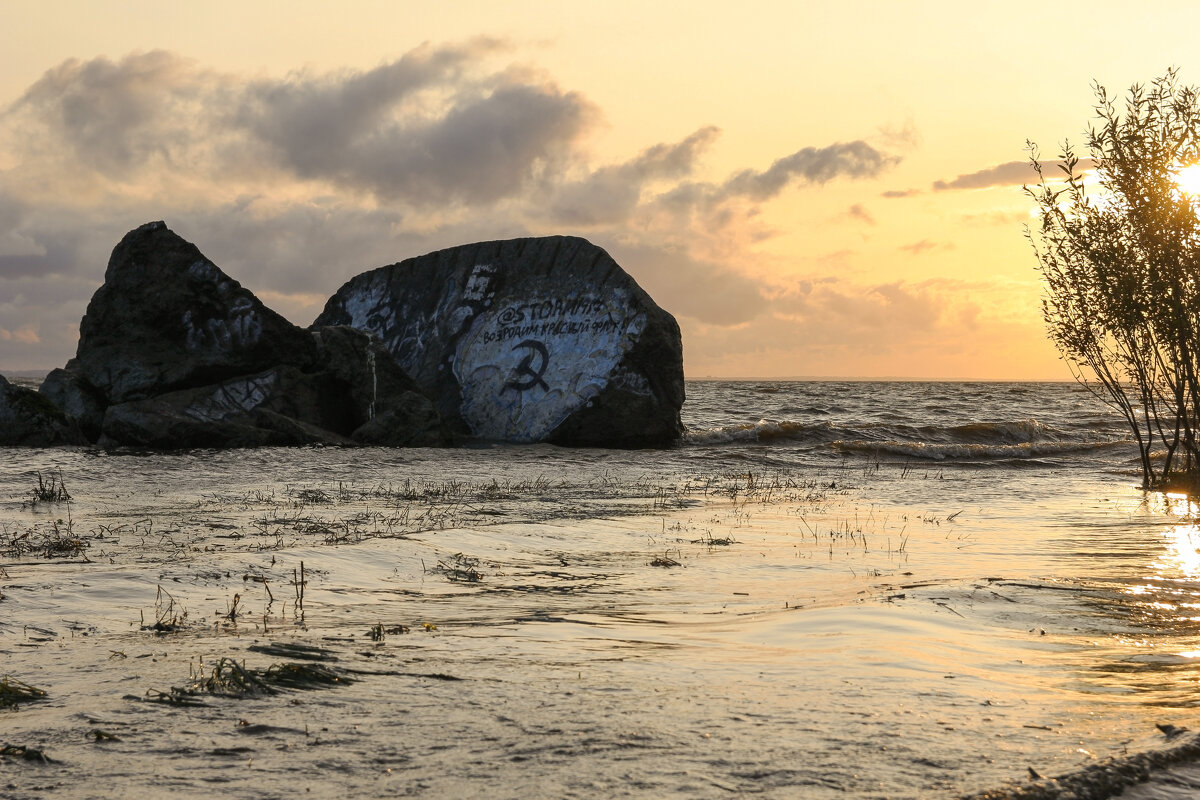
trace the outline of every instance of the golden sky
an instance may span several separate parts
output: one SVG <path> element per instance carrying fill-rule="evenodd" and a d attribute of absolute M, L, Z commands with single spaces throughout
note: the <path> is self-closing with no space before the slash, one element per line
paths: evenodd
<path fill-rule="evenodd" d="M 1065 137 L 1078 142 L 1091 116 L 1093 79 L 1118 92 L 1178 65 L 1183 83 L 1200 83 L 1200 4 L 929 2 L 505 2 L 41 2 L 0 3 L 0 370 L 50 369 L 73 355 L 80 315 L 101 281 L 109 251 L 126 231 L 154 218 L 166 222 L 275 309 L 306 326 L 341 283 L 358 272 L 446 246 L 485 239 L 558 233 L 581 235 L 604 247 L 681 323 L 688 377 L 809 376 L 999 379 L 1069 379 L 1042 331 L 1035 260 L 1022 232 L 1032 204 L 1022 195 L 1026 138 L 1052 157 Z"/>

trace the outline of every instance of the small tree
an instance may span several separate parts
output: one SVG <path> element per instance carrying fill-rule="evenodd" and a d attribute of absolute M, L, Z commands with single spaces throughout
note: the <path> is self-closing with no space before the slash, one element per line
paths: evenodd
<path fill-rule="evenodd" d="M 1102 86 L 1095 84 L 1096 120 L 1085 138 L 1097 174 L 1099 191 L 1089 195 L 1079 170 L 1080 160 L 1069 143 L 1064 144 L 1059 180 L 1046 177 L 1035 145 L 1028 144 L 1039 184 L 1025 189 L 1038 206 L 1040 222 L 1028 230 L 1045 284 L 1043 315 L 1052 339 L 1077 379 L 1124 415 L 1138 446 L 1146 487 L 1200 487 L 1200 312 L 1200 200 L 1180 187 L 1179 172 L 1200 160 L 1200 108 L 1196 88 L 1179 86 L 1175 69 L 1146 87 L 1132 86 L 1121 110 Z"/>

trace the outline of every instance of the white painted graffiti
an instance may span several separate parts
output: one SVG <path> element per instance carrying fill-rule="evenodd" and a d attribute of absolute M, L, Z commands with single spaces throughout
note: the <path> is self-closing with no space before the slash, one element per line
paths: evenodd
<path fill-rule="evenodd" d="M 377 338 L 405 371 L 415 374 L 417 365 L 421 362 L 432 325 L 436 319 L 419 314 L 412 320 L 398 320 L 397 303 L 389 291 L 385 275 L 381 272 L 373 276 L 363 288 L 347 295 L 342 304 L 351 326 L 369 333 Z"/>
<path fill-rule="evenodd" d="M 260 338 L 262 330 L 262 322 L 250 298 L 244 296 L 236 299 L 231 306 L 227 318 L 210 318 L 199 320 L 193 310 L 189 309 L 184 313 L 182 321 L 186 331 L 186 346 L 189 351 L 212 350 L 227 351 L 256 343 Z"/>
<path fill-rule="evenodd" d="M 470 331 L 460 339 L 454 359 L 454 372 L 463 390 L 461 412 L 474 434 L 486 439 L 538 442 L 551 433 L 561 422 L 605 388 L 614 369 L 639 336 L 647 321 L 644 313 L 631 311 L 626 294 L 613 290 L 602 296 L 593 294 L 561 298 L 533 297 L 529 302 L 480 313 Z"/>
<path fill-rule="evenodd" d="M 230 417 L 248 413 L 269 399 L 277 381 L 277 374 L 272 372 L 262 376 L 235 380 L 221 385 L 210 395 L 194 402 L 184 411 L 185 415 L 202 422 L 215 422 L 222 421 Z"/>
<path fill-rule="evenodd" d="M 205 259 L 199 259 L 188 266 L 188 273 L 192 276 L 199 279 L 216 285 L 220 288 L 224 288 L 228 285 L 228 281 L 222 281 L 223 273 L 211 262 Z"/>

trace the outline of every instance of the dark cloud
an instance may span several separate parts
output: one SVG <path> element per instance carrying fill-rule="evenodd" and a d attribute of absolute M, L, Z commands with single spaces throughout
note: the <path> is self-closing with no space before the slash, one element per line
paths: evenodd
<path fill-rule="evenodd" d="M 249 169 L 275 168 L 286 176 L 327 182 L 339 188 L 423 207 L 451 202 L 482 206 L 519 193 L 548 163 L 569 156 L 598 113 L 580 93 L 564 91 L 548 80 L 519 70 L 487 71 L 481 62 L 502 46 L 494 40 L 479 40 L 463 45 L 423 47 L 369 71 L 298 75 L 243 83 L 233 77 L 203 70 L 171 53 L 160 52 L 132 55 L 115 62 L 103 58 L 68 61 L 49 71 L 4 114 L 7 121 L 23 129 L 23 146 L 43 154 L 59 148 L 85 169 L 120 178 L 161 163 L 210 177 L 239 176 Z"/>
<path fill-rule="evenodd" d="M 426 44 L 394 61 L 365 72 L 342 72 L 323 74 L 296 73 L 283 79 L 257 79 L 238 92 L 230 123 L 247 130 L 301 177 L 323 176 L 336 171 L 344 163 L 345 151 L 358 149 L 373 137 L 386 134 L 396 123 L 394 112 L 398 105 L 425 90 L 459 80 L 464 69 L 476 58 L 499 47 L 499 43 L 488 40 L 469 45 L 452 45 L 435 48 Z"/>
<path fill-rule="evenodd" d="M 763 201 L 774 197 L 793 181 L 820 185 L 836 178 L 862 179 L 875 177 L 900 162 L 900 157 L 881 152 L 864 141 L 860 140 L 846 143 L 837 143 L 821 148 L 807 147 L 776 161 L 765 171 L 742 170 L 724 183 L 720 193 L 722 197 L 739 196 L 756 201 Z"/>
<path fill-rule="evenodd" d="M 595 116 L 595 109 L 579 93 L 562 91 L 552 83 L 518 83 L 508 76 L 500 77 L 485 91 L 466 90 L 434 114 L 401 115 L 399 107 L 411 92 L 428 85 L 419 82 L 444 76 L 434 69 L 395 71 L 396 64 L 350 78 L 331 86 L 326 78 L 320 86 L 255 87 L 250 102 L 255 108 L 240 115 L 273 160 L 302 178 L 327 180 L 337 186 L 371 192 L 384 199 L 399 199 L 418 206 L 455 201 L 469 205 L 486 204 L 520 192 L 541 165 L 567 155 Z"/>
<path fill-rule="evenodd" d="M 79 266 L 79 250 L 86 233 L 77 226 L 54 224 L 51 220 L 35 217 L 31 210 L 0 188 L 0 299 L 4 296 L 5 282 L 23 278 L 53 278 L 76 273 Z"/>
<path fill-rule="evenodd" d="M 1038 176 L 1029 161 L 1012 161 L 971 173 L 961 174 L 953 180 L 938 180 L 933 183 L 933 190 L 938 191 L 961 189 L 980 189 L 1001 186 L 1018 186 L 1037 182 Z M 1043 162 L 1043 169 L 1047 178 L 1051 179 L 1063 176 L 1061 161 Z M 1093 168 L 1092 159 L 1081 159 L 1076 168 L 1076 173 Z"/>
<path fill-rule="evenodd" d="M 155 156 L 181 158 L 205 127 L 203 102 L 212 96 L 215 78 L 172 53 L 158 51 L 131 55 L 115 62 L 102 57 L 86 61 L 71 59 L 46 72 L 3 116 L 34 123 L 37 127 L 25 143 L 33 149 L 62 146 L 76 160 L 101 173 L 111 174 L 131 169 Z"/>
<path fill-rule="evenodd" d="M 0 280 L 31 276 L 48 277 L 72 271 L 75 267 L 77 254 L 72 247 L 55 241 L 50 243 L 44 254 L 0 255 Z"/>

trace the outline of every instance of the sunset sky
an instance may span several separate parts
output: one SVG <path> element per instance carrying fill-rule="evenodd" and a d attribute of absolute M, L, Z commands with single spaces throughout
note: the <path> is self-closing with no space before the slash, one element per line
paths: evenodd
<path fill-rule="evenodd" d="M 80 318 L 121 235 L 145 221 L 161 219 L 290 320 L 307 326 L 343 281 L 367 269 L 467 241 L 560 233 L 580 235 L 607 249 L 681 324 L 688 377 L 805 376 L 1009 379 L 1070 379 L 1043 333 L 1034 258 L 1022 231 L 1032 205 L 1022 193 L 1026 138 L 1052 157 L 1065 137 L 1078 143 L 1091 115 L 1093 79 L 1118 92 L 1178 66 L 1182 83 L 1200 83 L 1200 4 L 1130 3 L 912 2 L 577 3 L 521 2 L 60 2 L 41 0 L 0 4 L 0 371 L 51 369 L 73 356 Z"/>

